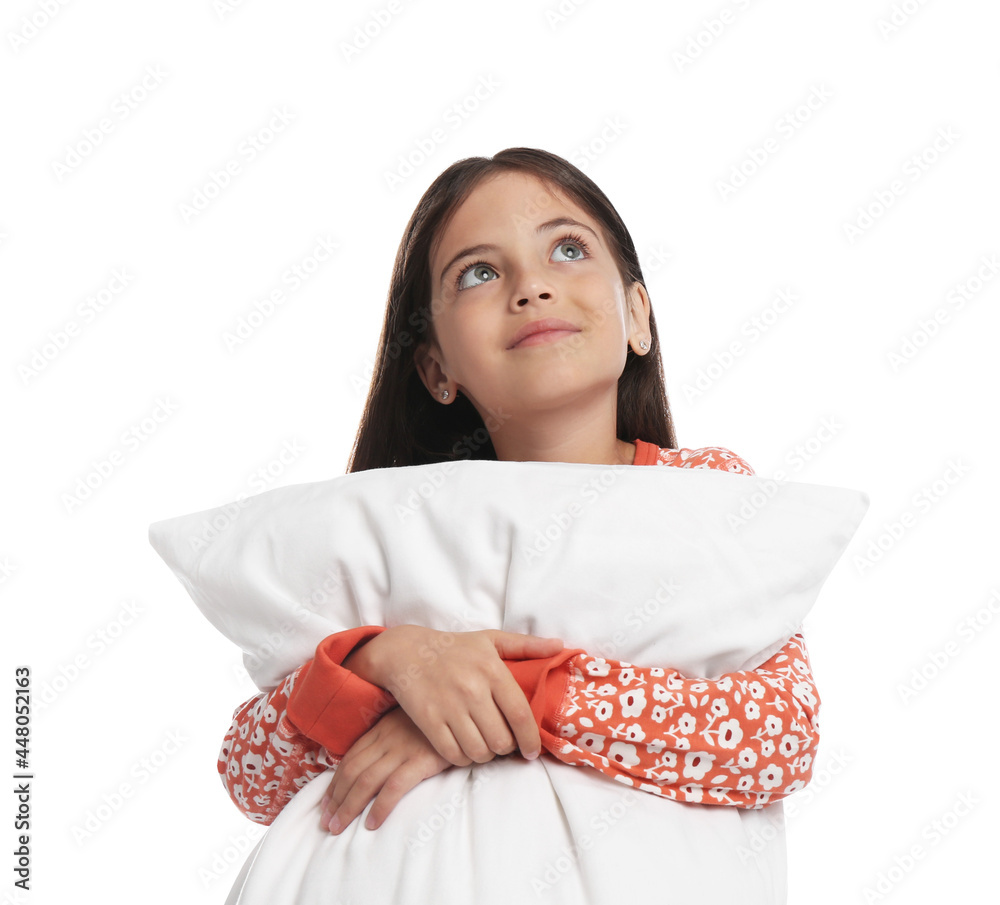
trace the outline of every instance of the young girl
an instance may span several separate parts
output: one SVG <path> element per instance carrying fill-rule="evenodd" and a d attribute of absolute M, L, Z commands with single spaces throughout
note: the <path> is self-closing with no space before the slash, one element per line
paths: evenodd
<path fill-rule="evenodd" d="M 567 764 L 585 766 L 651 794 L 708 805 L 760 808 L 802 788 L 809 781 L 818 735 L 818 700 L 801 634 L 797 633 L 762 667 L 711 679 L 681 676 L 666 665 L 640 666 L 562 646 L 561 641 L 499 631 L 441 632 L 414 625 L 362 627 L 327 637 L 312 658 L 271 692 L 259 694 L 237 709 L 217 765 L 232 798 L 249 818 L 268 825 L 302 787 L 328 769 L 333 775 L 324 801 L 323 826 L 338 834 L 374 800 L 365 826 L 378 828 L 406 792 L 443 770 L 518 752 L 529 760 L 544 751 Z M 445 169 L 422 197 L 404 233 L 394 267 L 375 373 L 348 471 L 432 463 L 462 458 L 712 468 L 753 475 L 748 463 L 722 447 L 678 448 L 663 381 L 655 321 L 632 239 L 611 202 L 586 175 L 556 154 L 514 147 L 489 158 L 466 158 Z"/>

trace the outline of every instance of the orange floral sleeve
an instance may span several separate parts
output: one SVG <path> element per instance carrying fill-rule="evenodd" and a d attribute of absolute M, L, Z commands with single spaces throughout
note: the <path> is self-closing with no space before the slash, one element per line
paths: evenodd
<path fill-rule="evenodd" d="M 299 667 L 271 692 L 262 693 L 246 701 L 234 712 L 231 725 L 224 738 L 217 762 L 218 771 L 232 801 L 252 821 L 269 825 L 283 808 L 307 782 L 338 764 L 341 758 L 332 755 L 319 743 L 302 734 L 291 724 L 286 713 L 288 698 L 304 667 Z"/>
<path fill-rule="evenodd" d="M 803 636 L 798 632 L 771 658 L 754 671 L 730 672 L 715 680 L 688 678 L 669 668 L 645 667 L 579 654 L 567 661 L 569 681 L 554 713 L 543 716 L 544 745 L 558 760 L 577 766 L 589 766 L 631 787 L 680 801 L 758 808 L 796 792 L 809 782 L 819 736 L 818 716 L 820 700 L 814 684 Z"/>
<path fill-rule="evenodd" d="M 640 666 L 578 653 L 544 676 L 546 696 L 563 689 L 554 713 L 545 713 L 540 723 L 544 749 L 562 762 L 576 766 L 587 766 L 638 789 L 682 801 L 756 808 L 790 795 L 808 784 L 819 739 L 819 697 L 813 681 L 804 640 L 799 632 L 757 670 L 729 673 L 715 680 L 684 677 L 673 669 Z M 218 770 L 231 798 L 249 819 L 268 825 L 306 782 L 339 764 L 341 757 L 297 730 L 288 718 L 287 705 L 302 667 L 273 690 L 250 699 L 235 712 L 218 758 Z M 358 704 L 345 696 L 338 705 L 348 710 Z"/>
<path fill-rule="evenodd" d="M 247 700 L 235 711 L 217 761 L 217 769 L 233 802 L 253 821 L 269 825 L 289 800 L 308 782 L 329 768 L 335 768 L 351 745 L 387 711 L 397 705 L 392 694 L 362 679 L 341 665 L 358 644 L 364 643 L 385 629 L 380 626 L 362 626 L 330 635 L 317 646 L 315 656 L 285 678 L 276 688 Z"/>

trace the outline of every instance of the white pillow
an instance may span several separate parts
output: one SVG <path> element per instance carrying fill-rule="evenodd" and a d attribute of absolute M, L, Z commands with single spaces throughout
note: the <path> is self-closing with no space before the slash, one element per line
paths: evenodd
<path fill-rule="evenodd" d="M 150 540 L 207 618 L 242 650 L 249 674 L 261 690 L 269 690 L 313 655 L 316 646 L 326 635 L 359 625 L 417 623 L 441 630 L 501 629 L 563 638 L 565 646 L 644 665 L 661 665 L 709 678 L 765 662 L 797 628 L 861 521 L 869 501 L 860 490 L 791 482 L 778 486 L 768 479 L 714 470 L 563 463 L 465 460 L 449 463 L 367 470 L 318 482 L 277 488 L 243 501 L 157 522 L 149 527 Z"/>
<path fill-rule="evenodd" d="M 358 625 L 416 623 L 443 630 L 501 629 L 563 638 L 565 646 L 646 666 L 661 665 L 706 678 L 764 663 L 799 626 L 863 517 L 869 498 L 856 490 L 766 479 L 708 469 L 461 460 L 457 463 L 378 469 L 272 490 L 240 503 L 157 522 L 150 527 L 150 540 L 212 623 L 245 651 L 244 661 L 257 686 L 267 691 L 314 654 L 315 646 L 328 634 Z M 323 775 L 306 784 L 279 814 L 246 862 L 226 905 L 324 905 L 336 901 L 417 905 L 505 905 L 545 897 L 553 903 L 645 900 L 668 888 L 671 900 L 771 905 L 787 901 L 782 802 L 756 810 L 675 802 L 616 782 L 600 773 L 544 756 L 531 762 L 509 757 L 445 770 L 409 791 L 375 832 L 362 827 L 371 804 L 336 838 L 319 827 L 321 797 L 329 784 Z"/>

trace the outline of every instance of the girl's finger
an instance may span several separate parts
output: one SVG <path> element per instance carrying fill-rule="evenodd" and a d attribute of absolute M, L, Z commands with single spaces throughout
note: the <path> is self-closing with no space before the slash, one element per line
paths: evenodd
<path fill-rule="evenodd" d="M 448 726 L 464 754 L 473 761 L 477 763 L 485 763 L 493 759 L 495 755 L 484 737 L 477 724 L 468 713 L 449 721 Z"/>
<path fill-rule="evenodd" d="M 418 760 L 411 758 L 395 769 L 386 779 L 377 795 L 365 821 L 366 829 L 377 829 L 385 820 L 404 795 L 418 785 L 427 777 L 427 773 Z"/>
<path fill-rule="evenodd" d="M 397 762 L 388 754 L 375 762 L 359 776 L 352 785 L 346 796 L 332 816 L 333 820 L 337 821 L 330 830 L 334 835 L 338 834 L 352 822 L 376 796 L 381 790 L 387 778 L 395 768 Z"/>
<path fill-rule="evenodd" d="M 511 674 L 508 681 L 504 680 L 494 691 L 494 699 L 509 729 L 513 734 L 522 756 L 530 759 L 540 753 L 541 745 L 540 733 L 529 703 L 523 691 Z"/>
<path fill-rule="evenodd" d="M 320 809 L 322 813 L 325 810 L 333 795 L 335 786 L 338 782 L 337 775 L 339 768 L 339 764 L 331 769 L 330 781 L 320 803 Z"/>
<path fill-rule="evenodd" d="M 489 749 L 490 757 L 511 753 L 516 747 L 515 741 L 507 722 L 495 699 L 492 697 L 474 712 L 470 713 L 479 733 Z"/>
<path fill-rule="evenodd" d="M 563 649 L 562 640 L 557 638 L 546 638 L 538 636 L 494 630 L 487 630 L 501 659 L 512 659 L 539 658 L 554 655 Z"/>
<path fill-rule="evenodd" d="M 383 750 L 378 746 L 370 745 L 355 755 L 353 745 L 338 766 L 321 809 L 321 825 L 326 829 L 330 819 L 351 793 L 358 779 L 375 763 L 383 756 Z"/>
<path fill-rule="evenodd" d="M 435 722 L 435 716 L 418 719 L 407 714 L 415 726 L 423 734 L 427 741 L 443 759 L 456 766 L 468 766 L 472 760 L 467 756 L 448 722 Z"/>

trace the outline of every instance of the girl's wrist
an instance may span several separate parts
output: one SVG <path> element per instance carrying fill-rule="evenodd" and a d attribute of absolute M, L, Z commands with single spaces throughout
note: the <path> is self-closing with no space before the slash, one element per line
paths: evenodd
<path fill-rule="evenodd" d="M 358 646 L 343 660 L 341 665 L 362 679 L 376 686 L 383 688 L 379 666 L 379 659 L 376 655 L 378 647 L 377 642 L 385 632 L 381 632 Z"/>

